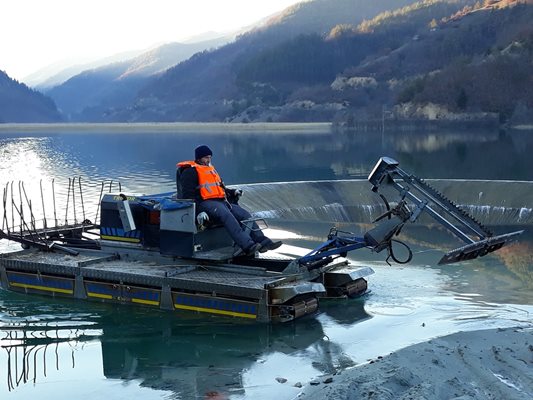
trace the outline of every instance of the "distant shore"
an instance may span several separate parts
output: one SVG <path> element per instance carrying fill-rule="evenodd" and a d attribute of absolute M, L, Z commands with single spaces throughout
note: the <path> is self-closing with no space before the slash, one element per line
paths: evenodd
<path fill-rule="evenodd" d="M 339 126 L 331 122 L 262 122 L 240 123 L 210 122 L 141 122 L 129 123 L 125 122 L 107 123 L 84 123 L 74 122 L 52 123 L 0 123 L 0 133 L 25 133 L 30 132 L 35 133 L 66 132 L 74 130 L 78 132 L 123 132 L 127 133 L 166 132 L 186 132 L 192 129 L 199 131 L 203 130 L 210 133 L 219 132 L 260 132 L 264 130 L 292 133 L 304 132 L 308 134 L 313 132 L 322 133 L 332 130 L 337 131 L 349 130 L 364 131 L 381 131 L 385 129 L 381 121 L 361 121 L 361 127 L 347 127 Z M 386 122 L 386 130 L 390 132 L 401 130 L 426 131 L 430 128 L 439 130 L 454 127 L 459 130 L 476 128 L 483 129 L 496 129 L 497 127 L 488 127 L 484 124 L 470 121 L 468 125 L 462 126 L 459 122 L 448 126 L 440 121 L 406 121 L 400 122 Z M 524 125 L 508 126 L 504 129 L 524 131 L 533 130 L 533 125 L 523 124 Z"/>
<path fill-rule="evenodd" d="M 296 133 L 300 131 L 308 134 L 313 131 L 322 132 L 329 131 L 332 125 L 330 122 L 299 123 L 233 123 L 211 122 L 139 122 L 135 123 L 0 123 L 0 133 L 7 132 L 64 132 L 72 131 L 81 132 L 96 132 L 100 131 L 107 132 L 125 132 L 134 133 L 139 132 L 143 133 L 150 132 L 186 132 L 193 128 L 196 132 L 203 130 L 210 133 L 219 132 L 229 132 L 242 131 L 251 132 L 267 130 Z"/>
<path fill-rule="evenodd" d="M 511 328 L 461 332 L 408 347 L 384 357 L 379 357 L 364 365 L 345 370 L 334 376 L 322 377 L 305 388 L 297 399 L 310 400 L 326 399 L 330 400 L 359 399 L 391 400 L 395 399 L 470 400 L 493 399 L 524 400 L 533 398 L 533 325 L 527 328 Z"/>

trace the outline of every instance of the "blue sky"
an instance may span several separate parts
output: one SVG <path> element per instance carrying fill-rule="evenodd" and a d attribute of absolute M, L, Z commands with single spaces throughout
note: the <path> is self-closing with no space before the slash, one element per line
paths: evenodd
<path fill-rule="evenodd" d="M 246 26 L 302 0 L 15 0 L 1 1 L 0 11 L 0 70 L 4 70 L 9 76 L 21 81 L 30 74 L 46 66 L 57 63 L 65 64 L 88 61 L 113 55 L 124 51 L 144 49 L 157 44 L 179 41 L 208 31 L 227 32 Z"/>

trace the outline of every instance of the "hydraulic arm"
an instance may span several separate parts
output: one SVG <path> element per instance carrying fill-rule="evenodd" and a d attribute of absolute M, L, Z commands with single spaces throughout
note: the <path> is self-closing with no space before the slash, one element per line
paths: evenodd
<path fill-rule="evenodd" d="M 329 264 L 335 257 L 346 256 L 347 252 L 362 248 L 368 248 L 375 252 L 379 252 L 386 249 L 390 258 L 399 263 L 405 263 L 410 261 L 412 257 L 411 251 L 406 244 L 395 239 L 405 224 L 409 222 L 415 222 L 423 212 L 427 214 L 458 238 L 463 241 L 465 245 L 448 252 L 440 259 L 439 264 L 448 264 L 477 258 L 499 249 L 515 240 L 523 231 L 520 231 L 494 236 L 492 232 L 451 201 L 421 179 L 400 169 L 397 161 L 388 157 L 382 157 L 376 164 L 368 178 L 372 186 L 372 191 L 379 194 L 385 203 L 387 211 L 375 220 L 376 226 L 367 232 L 361 237 L 356 237 L 349 234 L 332 229 L 329 234 L 326 242 L 308 254 L 297 260 L 300 266 L 314 269 Z M 394 207 L 391 207 L 385 196 L 379 190 L 386 187 L 394 188 L 399 194 L 399 200 Z M 408 255 L 405 260 L 397 260 L 392 248 L 393 241 L 407 247 Z"/>

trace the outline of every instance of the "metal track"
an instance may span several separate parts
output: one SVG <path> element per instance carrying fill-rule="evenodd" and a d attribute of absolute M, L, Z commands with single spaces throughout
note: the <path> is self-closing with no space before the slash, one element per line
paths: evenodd
<path fill-rule="evenodd" d="M 492 231 L 486 227 L 467 212 L 460 207 L 437 190 L 424 181 L 423 179 L 412 176 L 410 177 L 419 185 L 423 187 L 426 192 L 432 197 L 442 203 L 441 206 L 445 206 L 447 210 L 451 213 L 455 212 L 462 218 L 460 219 L 465 219 L 484 233 L 486 237 L 494 236 L 493 235 Z"/>

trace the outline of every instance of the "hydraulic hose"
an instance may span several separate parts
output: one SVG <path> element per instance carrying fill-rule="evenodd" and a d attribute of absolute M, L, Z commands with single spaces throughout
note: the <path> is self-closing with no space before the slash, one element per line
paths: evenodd
<path fill-rule="evenodd" d="M 388 253 L 389 255 L 386 260 L 388 264 L 389 263 L 387 259 L 392 258 L 394 262 L 398 263 L 399 264 L 405 264 L 409 263 L 412 259 L 413 255 L 412 251 L 409 246 L 405 243 L 399 240 L 395 239 L 391 239 L 388 246 Z M 398 243 L 406 248 L 408 252 L 408 257 L 404 260 L 399 260 L 395 255 L 393 250 L 393 246 L 392 243 L 394 242 Z"/>

